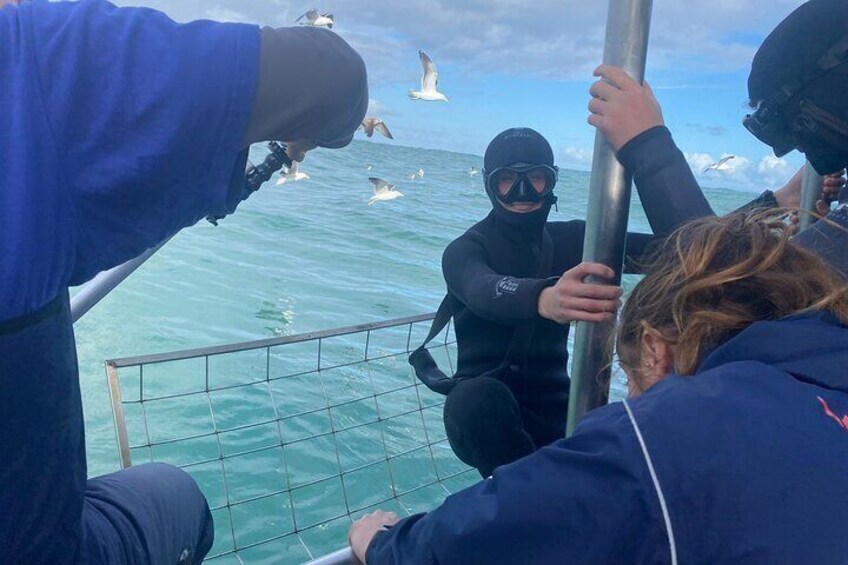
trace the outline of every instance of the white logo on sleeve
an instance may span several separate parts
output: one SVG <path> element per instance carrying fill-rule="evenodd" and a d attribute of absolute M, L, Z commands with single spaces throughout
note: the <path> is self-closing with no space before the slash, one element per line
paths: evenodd
<path fill-rule="evenodd" d="M 500 279 L 496 285 L 494 292 L 494 297 L 498 298 L 506 294 L 515 294 L 518 289 L 519 283 L 518 279 L 511 277 L 505 277 Z"/>

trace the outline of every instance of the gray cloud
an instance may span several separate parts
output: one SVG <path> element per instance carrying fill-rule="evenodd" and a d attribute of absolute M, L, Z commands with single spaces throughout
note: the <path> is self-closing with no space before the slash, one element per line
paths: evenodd
<path fill-rule="evenodd" d="M 601 60 L 607 2 L 586 2 L 582 0 L 495 0 L 427 0 L 388 3 L 381 0 L 351 0 L 340 4 L 315 2 L 313 7 L 334 12 L 337 22 L 336 30 L 362 53 L 376 82 L 407 82 L 417 79 L 416 49 L 425 49 L 438 62 L 457 65 L 470 73 L 500 73 L 572 80 L 587 80 L 590 71 Z M 682 74 L 735 71 L 747 67 L 755 50 L 756 39 L 763 36 L 792 9 L 801 4 L 800 0 L 688 0 L 684 2 L 655 2 L 648 63 L 651 72 Z M 200 0 L 118 0 L 123 5 L 146 5 L 163 10 L 180 21 L 198 18 L 234 19 L 268 25 L 293 25 L 296 17 L 313 6 L 290 0 L 218 0 L 213 4 Z"/>

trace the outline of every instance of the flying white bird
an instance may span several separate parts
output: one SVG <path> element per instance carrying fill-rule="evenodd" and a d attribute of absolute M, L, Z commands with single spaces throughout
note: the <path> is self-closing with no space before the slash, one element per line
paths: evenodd
<path fill-rule="evenodd" d="M 372 165 L 369 163 L 367 164 L 366 165 L 366 170 L 370 171 L 372 169 Z"/>
<path fill-rule="evenodd" d="M 728 155 L 723 157 L 718 161 L 709 165 L 704 169 L 703 174 L 711 170 L 729 170 L 730 166 L 726 163 L 735 158 L 735 155 Z"/>
<path fill-rule="evenodd" d="M 393 137 L 387 126 L 382 119 L 377 118 L 365 117 L 363 120 L 361 125 L 365 134 L 370 138 L 371 138 L 375 130 L 388 139 L 393 139 Z"/>
<path fill-rule="evenodd" d="M 406 175 L 406 178 L 411 181 L 416 179 L 417 175 L 418 174 L 414 172 Z"/>
<path fill-rule="evenodd" d="M 334 18 L 332 13 L 326 14 L 320 14 L 317 9 L 311 9 L 299 17 L 295 21 L 299 21 L 305 17 L 307 21 L 300 25 L 306 25 L 318 27 L 325 27 L 332 29 L 334 23 Z"/>
<path fill-rule="evenodd" d="M 289 167 L 288 172 L 279 178 L 276 184 L 278 185 L 282 185 L 288 182 L 298 181 L 310 178 L 305 172 L 298 172 L 298 162 L 293 160 L 291 167 Z"/>
<path fill-rule="evenodd" d="M 479 171 L 475 168 L 477 167 L 472 166 L 468 172 L 469 175 L 472 176 L 476 175 L 478 172 Z"/>
<path fill-rule="evenodd" d="M 448 101 L 447 97 L 443 94 L 437 91 L 438 81 L 438 73 L 435 65 L 429 57 L 423 51 L 419 50 L 419 58 L 423 68 L 423 75 L 421 81 L 421 91 L 409 90 L 409 98 L 413 100 L 438 101 Z"/>
<path fill-rule="evenodd" d="M 424 174 L 424 170 L 423 169 L 419 169 L 415 174 L 416 174 L 418 178 L 423 178 Z"/>
<path fill-rule="evenodd" d="M 383 179 L 373 177 L 369 177 L 369 181 L 374 185 L 374 195 L 369 199 L 368 204 L 369 206 L 378 201 L 386 201 L 395 199 L 404 195 L 394 188 L 396 186 Z"/>

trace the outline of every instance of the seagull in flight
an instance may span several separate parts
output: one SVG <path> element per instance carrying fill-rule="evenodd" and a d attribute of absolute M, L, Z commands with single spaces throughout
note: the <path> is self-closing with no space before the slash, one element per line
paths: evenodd
<path fill-rule="evenodd" d="M 470 170 L 468 172 L 469 175 L 472 176 L 476 175 L 478 172 L 478 171 L 475 166 L 471 166 Z"/>
<path fill-rule="evenodd" d="M 735 158 L 735 155 L 728 155 L 723 157 L 718 161 L 709 165 L 704 169 L 703 174 L 711 170 L 719 170 L 717 171 L 725 170 L 729 170 L 730 166 L 726 163 Z"/>
<path fill-rule="evenodd" d="M 386 201 L 395 199 L 404 195 L 397 190 L 394 185 L 383 179 L 374 177 L 369 177 L 369 181 L 374 185 L 374 195 L 369 199 L 368 204 L 370 206 L 379 201 Z"/>
<path fill-rule="evenodd" d="M 289 167 L 288 172 L 279 178 L 276 184 L 278 185 L 282 185 L 288 182 L 293 182 L 311 178 L 304 172 L 298 171 L 298 162 L 293 160 L 291 167 Z"/>
<path fill-rule="evenodd" d="M 415 174 L 416 174 L 418 178 L 423 178 L 424 174 L 424 170 L 423 169 L 419 169 Z"/>
<path fill-rule="evenodd" d="M 423 68 L 423 75 L 421 81 L 421 91 L 409 90 L 409 98 L 412 100 L 438 101 L 448 101 L 447 97 L 443 94 L 437 91 L 438 81 L 438 73 L 435 65 L 425 52 L 419 49 L 419 58 Z"/>
<path fill-rule="evenodd" d="M 305 17 L 307 21 L 300 25 L 307 25 L 317 27 L 326 27 L 331 30 L 335 22 L 334 21 L 333 13 L 326 14 L 322 14 L 316 9 L 311 9 L 299 17 L 295 21 L 299 21 Z"/>
<path fill-rule="evenodd" d="M 370 138 L 371 138 L 375 130 L 388 139 L 394 139 L 386 124 L 382 119 L 370 117 L 363 118 L 363 120 L 361 125 L 365 134 Z"/>

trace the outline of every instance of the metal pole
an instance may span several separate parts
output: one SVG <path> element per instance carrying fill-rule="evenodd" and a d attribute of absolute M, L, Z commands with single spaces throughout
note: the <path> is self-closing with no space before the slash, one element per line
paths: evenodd
<path fill-rule="evenodd" d="M 614 284 L 620 284 L 630 203 L 631 180 L 616 159 L 614 152 L 600 132 L 596 132 L 583 260 L 602 263 L 614 269 L 616 273 Z M 578 422 L 586 412 L 606 403 L 608 398 L 607 384 L 610 372 L 612 323 L 577 323 L 566 435 L 571 435 Z M 652 0 L 610 0 L 606 31 L 604 63 L 621 67 L 641 84 L 644 74 L 652 6 Z"/>
<path fill-rule="evenodd" d="M 799 233 L 810 227 L 816 221 L 816 203 L 821 197 L 823 181 L 823 176 L 818 174 L 808 161 L 805 166 L 801 190 L 799 220 Z"/>
<path fill-rule="evenodd" d="M 101 272 L 83 286 L 73 297 L 70 304 L 72 320 L 74 324 L 79 319 L 137 269 L 142 264 L 154 254 L 172 238 L 168 238 L 157 246 L 146 251 L 141 255 L 109 270 Z"/>
<path fill-rule="evenodd" d="M 354 555 L 351 549 L 348 547 L 318 558 L 305 564 L 306 565 L 352 565 L 358 563 L 358 559 Z"/>

